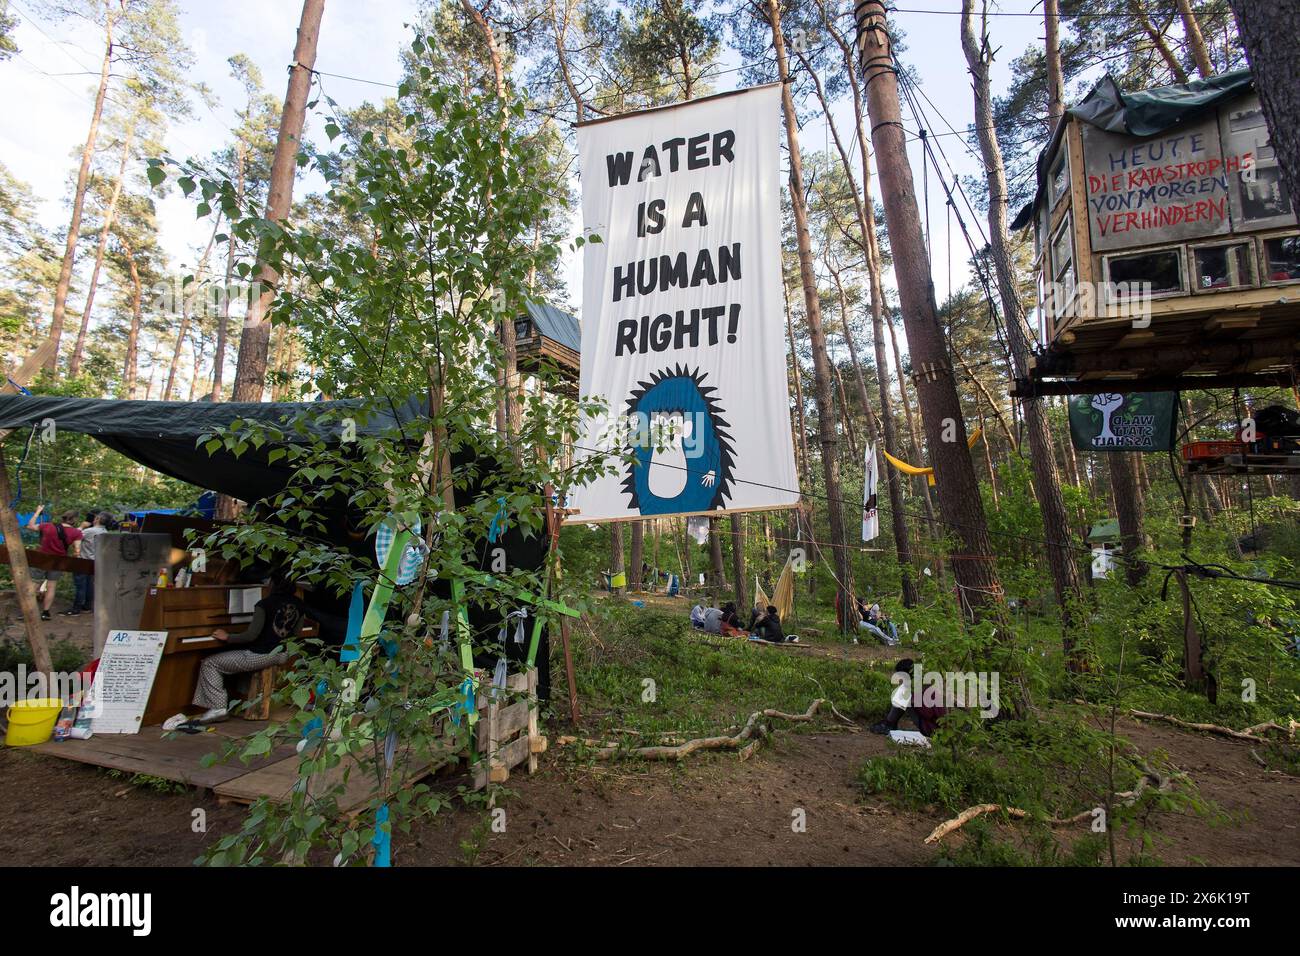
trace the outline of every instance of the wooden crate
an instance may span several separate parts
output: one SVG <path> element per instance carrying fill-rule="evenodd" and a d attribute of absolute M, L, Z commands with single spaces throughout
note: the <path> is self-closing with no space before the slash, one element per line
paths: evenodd
<path fill-rule="evenodd" d="M 502 783 L 509 779 L 510 771 L 526 762 L 529 774 L 538 770 L 538 755 L 547 750 L 548 740 L 538 730 L 537 669 L 532 667 L 527 672 L 508 676 L 506 691 L 493 700 L 490 687 L 482 687 L 478 701 L 479 714 L 476 732 L 476 749 L 480 759 L 471 767 L 474 789 L 481 789 L 489 783 Z"/>
<path fill-rule="evenodd" d="M 1227 455 L 1240 454 L 1246 452 L 1246 446 L 1244 442 L 1236 441 L 1196 441 L 1187 443 L 1182 446 L 1181 452 L 1185 461 L 1189 462 L 1212 458 L 1220 458 Z"/>

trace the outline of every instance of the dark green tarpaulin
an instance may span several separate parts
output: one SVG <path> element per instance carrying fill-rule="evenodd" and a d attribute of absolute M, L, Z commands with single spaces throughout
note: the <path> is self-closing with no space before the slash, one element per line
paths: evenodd
<path fill-rule="evenodd" d="M 1122 91 L 1111 77 L 1104 77 L 1082 101 L 1066 111 L 1082 120 L 1107 131 L 1139 137 L 1155 135 L 1216 108 L 1220 102 L 1246 94 L 1255 87 L 1249 70 L 1244 69 L 1186 83 L 1127 93 Z"/>
<path fill-rule="evenodd" d="M 1071 397 L 1069 405 L 1069 420 L 1072 442 L 1077 450 L 1099 452 L 1149 452 L 1170 450 L 1174 443 L 1178 411 L 1177 392 L 1152 392 L 1123 394 L 1109 393 L 1076 395 Z"/>
<path fill-rule="evenodd" d="M 1077 118 L 1107 131 L 1137 137 L 1151 136 L 1196 118 L 1206 112 L 1216 109 L 1221 102 L 1242 96 L 1255 88 L 1250 70 L 1244 69 L 1190 82 L 1132 92 L 1123 92 L 1109 75 L 1101 79 L 1083 100 L 1065 111 Z M 1038 160 L 1038 190 L 1034 200 L 1018 213 L 1010 228 L 1018 230 L 1030 224 L 1046 179 L 1045 163 L 1055 152 L 1065 126 L 1062 122 Z"/>
<path fill-rule="evenodd" d="M 0 395 L 0 428 L 18 430 L 42 425 L 47 419 L 53 421 L 56 432 L 87 434 L 146 467 L 202 488 L 210 489 L 250 502 L 275 494 L 287 483 L 292 471 L 283 465 L 268 463 L 267 456 L 274 446 L 250 447 L 238 458 L 222 449 L 211 455 L 197 444 L 199 438 L 241 420 L 280 426 L 289 431 L 291 423 L 300 417 L 309 434 L 334 442 L 343 441 L 344 432 L 339 423 L 345 417 L 354 418 L 357 435 L 379 435 L 401 426 L 413 442 L 423 437 L 418 421 L 424 414 L 424 402 L 416 397 L 381 408 L 359 400 L 298 403 L 228 403 L 91 399 L 44 396 Z"/>

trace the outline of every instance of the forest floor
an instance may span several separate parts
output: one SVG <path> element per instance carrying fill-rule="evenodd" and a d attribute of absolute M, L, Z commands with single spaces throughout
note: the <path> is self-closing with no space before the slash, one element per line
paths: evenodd
<path fill-rule="evenodd" d="M 554 742 L 569 729 L 553 718 L 550 748 L 537 775 L 513 774 L 495 803 L 506 811 L 504 832 L 494 832 L 484 806 L 460 806 L 393 838 L 396 865 L 479 865 L 658 866 L 691 865 L 924 865 L 938 863 L 970 837 L 964 829 L 936 846 L 923 843 L 933 828 L 953 814 L 937 806 L 910 809 L 865 791 L 857 775 L 865 762 L 895 750 L 887 738 L 868 733 L 870 701 L 897 650 L 813 640 L 802 651 L 738 644 L 724 647 L 678 640 L 685 667 L 700 669 L 700 680 L 730 687 L 733 679 L 754 684 L 752 700 L 710 705 L 687 672 L 608 639 L 577 649 L 585 732 L 597 735 L 630 723 L 628 710 L 609 703 L 641 688 L 635 674 L 659 668 L 666 691 L 655 721 L 677 727 L 721 730 L 761 705 L 802 712 L 833 672 L 870 673 L 862 688 L 845 684 L 828 693 L 854 725 L 829 717 L 800 726 L 777 721 L 776 733 L 746 761 L 729 752 L 698 753 L 677 764 L 592 760 Z M 14 749 L 0 751 L 0 857 L 9 865 L 190 865 L 210 842 L 239 828 L 246 808 L 219 804 L 211 793 Z M 1118 732 L 1146 755 L 1158 752 L 1189 777 L 1214 813 L 1156 811 L 1145 820 L 1151 843 L 1143 858 L 1171 865 L 1279 866 L 1300 864 L 1300 777 L 1259 767 L 1250 743 L 1122 719 Z M 984 827 L 1013 844 L 1024 834 L 1023 824 L 990 820 Z M 1123 863 L 1140 849 L 1121 835 L 1117 854 Z M 74 642 L 90 618 L 62 620 Z M 1066 843 L 1089 830 L 1086 822 L 1058 835 Z M 451 793 L 463 779 L 452 776 L 434 782 Z M 194 832 L 195 809 L 206 815 L 206 832 Z M 776 674 L 766 685 L 752 675 Z"/>
<path fill-rule="evenodd" d="M 884 737 L 846 730 L 777 733 L 773 742 L 742 763 L 733 755 L 698 755 L 680 766 L 629 761 L 603 766 L 573 762 L 551 752 L 535 776 L 513 774 L 497 804 L 506 810 L 505 833 L 491 832 L 484 809 L 459 808 L 394 839 L 396 865 L 565 865 L 569 866 L 780 865 L 927 865 L 941 860 L 943 851 L 922 841 L 948 813 L 901 810 L 878 798 L 865 799 L 855 776 L 862 763 L 892 747 Z M 0 856 L 9 865 L 190 865 L 209 842 L 240 827 L 245 808 L 219 804 L 210 793 L 155 781 L 133 781 L 125 775 L 11 748 L 0 751 Z M 1167 865 L 1300 866 L 1300 778 L 1262 769 L 1252 760 L 1248 743 L 1124 721 L 1120 732 L 1146 752 L 1160 748 L 1230 820 L 1214 824 L 1189 812 L 1157 814 L 1149 823 L 1155 857 Z M 195 809 L 205 811 L 207 833 L 192 832 Z M 802 809 L 807 830 L 793 831 L 794 811 Z M 996 825 L 1013 840 L 1018 823 Z M 955 845 L 965 838 L 960 832 L 944 841 Z"/>

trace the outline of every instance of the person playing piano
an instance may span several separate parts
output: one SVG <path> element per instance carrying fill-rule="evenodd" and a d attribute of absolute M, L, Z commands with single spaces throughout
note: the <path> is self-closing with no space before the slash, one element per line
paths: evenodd
<path fill-rule="evenodd" d="M 224 720 L 228 715 L 229 699 L 224 681 L 226 676 L 253 672 L 285 663 L 290 658 L 284 643 L 296 635 L 305 615 L 304 606 L 295 593 L 295 583 L 277 573 L 271 580 L 271 593 L 255 605 L 252 619 L 243 631 L 234 634 L 218 628 L 211 637 L 228 645 L 232 648 L 208 655 L 201 665 L 193 703 L 206 711 L 197 719 L 204 724 Z"/>

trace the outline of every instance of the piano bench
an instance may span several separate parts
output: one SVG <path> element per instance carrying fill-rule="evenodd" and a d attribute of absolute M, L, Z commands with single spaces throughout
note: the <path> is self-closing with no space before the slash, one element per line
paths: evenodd
<path fill-rule="evenodd" d="M 242 675 L 242 680 L 246 682 L 240 699 L 248 704 L 239 711 L 239 716 L 246 720 L 269 720 L 271 711 L 272 695 L 280 681 L 279 677 L 290 667 L 286 665 L 275 665 Z"/>

